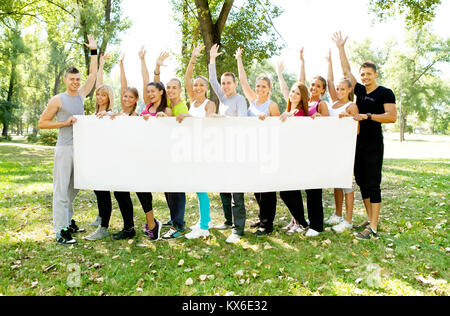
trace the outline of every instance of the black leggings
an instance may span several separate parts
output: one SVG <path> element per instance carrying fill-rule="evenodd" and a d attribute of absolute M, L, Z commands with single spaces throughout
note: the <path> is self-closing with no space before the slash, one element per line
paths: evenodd
<path fill-rule="evenodd" d="M 112 211 L 112 207 L 111 196 L 109 191 L 94 191 L 95 194 L 97 198 L 98 209 L 99 211 L 99 215 L 101 218 L 101 227 L 109 228 L 109 223 Z"/>
<path fill-rule="evenodd" d="M 132 201 L 130 196 L 130 192 L 114 192 L 114 195 L 119 205 L 120 210 L 123 218 L 124 224 L 124 230 L 128 230 L 134 227 L 133 206 Z M 136 192 L 145 213 L 152 211 L 152 194 L 148 192 Z"/>
<path fill-rule="evenodd" d="M 324 217 L 323 212 L 322 193 L 322 189 L 313 189 L 311 190 L 306 190 L 307 200 L 307 205 L 308 217 L 310 221 L 309 227 L 313 229 L 318 232 L 323 232 L 323 223 Z M 297 190 L 298 191 L 284 191 L 280 192 L 280 196 L 283 201 L 286 205 L 294 218 L 299 224 L 306 228 L 308 225 L 305 219 L 303 201 L 301 191 Z"/>

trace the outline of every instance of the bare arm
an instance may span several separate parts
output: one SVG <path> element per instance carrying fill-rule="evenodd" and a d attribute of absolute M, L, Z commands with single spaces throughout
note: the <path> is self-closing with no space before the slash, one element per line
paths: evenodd
<path fill-rule="evenodd" d="M 102 84 L 103 86 L 103 79 L 104 65 L 105 61 L 109 59 L 110 56 L 101 54 L 100 58 L 100 62 L 99 67 L 97 74 L 96 87 L 97 90 Z"/>
<path fill-rule="evenodd" d="M 344 75 L 346 78 L 350 79 L 353 85 L 353 89 L 356 85 L 357 81 L 351 71 L 351 67 L 345 52 L 345 44 L 348 38 L 348 35 L 344 40 L 341 33 L 342 32 L 336 32 L 333 36 L 333 40 L 338 48 L 340 57 L 341 65 Z"/>
<path fill-rule="evenodd" d="M 385 104 L 384 105 L 385 113 L 381 114 L 372 114 L 371 120 L 374 121 L 381 123 L 395 123 L 397 120 L 397 115 L 396 104 L 392 103 L 387 103 Z M 358 114 L 353 118 L 358 121 L 367 120 L 368 120 L 368 114 Z"/>
<path fill-rule="evenodd" d="M 277 75 L 281 90 L 281 91 L 286 102 L 290 101 L 289 100 L 289 88 L 285 80 L 284 79 L 283 74 L 284 66 L 284 62 L 282 61 L 277 64 Z"/>
<path fill-rule="evenodd" d="M 327 80 L 329 93 L 331 98 L 333 102 L 337 101 L 338 99 L 335 87 L 334 80 L 334 76 L 332 63 L 331 52 L 331 48 L 327 59 L 328 61 L 328 73 Z"/>
<path fill-rule="evenodd" d="M 62 106 L 60 97 L 54 96 L 49 102 L 46 108 L 40 117 L 38 127 L 41 129 L 56 129 L 72 125 L 77 121 L 74 117 L 70 117 L 66 122 L 53 122 L 54 117 L 61 107 Z"/>
<path fill-rule="evenodd" d="M 125 56 L 123 55 L 120 61 L 120 74 L 121 88 L 121 92 L 120 97 L 121 95 L 121 103 L 123 106 L 123 97 L 128 87 L 127 81 L 124 68 L 124 58 Z"/>
<path fill-rule="evenodd" d="M 193 102 L 194 98 L 194 94 L 192 78 L 193 76 L 194 68 L 196 60 L 198 57 L 202 56 L 202 55 L 201 51 L 206 47 L 202 44 L 199 44 L 193 51 L 192 56 L 185 74 L 185 81 L 186 91 L 191 102 Z"/>
<path fill-rule="evenodd" d="M 143 46 L 142 46 L 138 54 L 141 61 L 141 72 L 143 80 L 143 96 L 144 102 L 147 106 L 150 102 L 146 92 L 147 91 L 147 87 L 149 83 L 149 74 L 148 69 L 146 65 L 145 58 L 146 51 Z"/>
<path fill-rule="evenodd" d="M 305 64 L 303 55 L 304 49 L 303 47 L 300 51 L 300 67 L 299 82 L 306 84 L 306 79 Z"/>
<path fill-rule="evenodd" d="M 94 87 L 96 79 L 97 79 L 97 72 L 98 62 L 97 57 L 98 56 L 94 55 L 90 57 L 92 58 L 91 59 L 88 78 L 85 83 L 80 87 L 79 91 L 80 97 L 84 98 L 91 92 Z M 89 43 L 85 44 L 88 48 L 92 50 L 96 50 L 97 48 L 97 40 L 95 39 L 90 35 L 88 35 Z"/>
<path fill-rule="evenodd" d="M 236 52 L 235 57 L 237 60 L 239 75 L 239 79 L 244 93 L 246 97 L 249 101 L 250 103 L 254 102 L 257 98 L 257 94 L 252 90 L 249 84 L 242 60 L 242 54 L 243 50 L 242 48 L 238 48 Z"/>
<path fill-rule="evenodd" d="M 280 113 L 278 104 L 274 102 L 272 102 L 269 107 L 269 110 L 270 116 L 278 116 L 282 115 Z"/>
<path fill-rule="evenodd" d="M 160 76 L 161 66 L 166 67 L 166 66 L 164 63 L 164 61 L 171 55 L 167 52 L 162 52 L 157 59 L 154 74 L 154 82 L 161 82 Z"/>
<path fill-rule="evenodd" d="M 216 104 L 214 102 L 210 101 L 209 101 L 205 107 L 206 115 L 206 117 L 210 117 L 216 114 Z"/>

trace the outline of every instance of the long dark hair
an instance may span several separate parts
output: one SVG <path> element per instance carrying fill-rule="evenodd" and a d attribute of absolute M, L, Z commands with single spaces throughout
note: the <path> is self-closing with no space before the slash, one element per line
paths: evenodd
<path fill-rule="evenodd" d="M 161 97 L 161 102 L 159 106 L 156 111 L 157 113 L 160 112 L 165 112 L 166 108 L 168 107 L 167 102 L 167 93 L 164 84 L 160 82 L 152 82 L 147 85 L 149 86 L 153 86 L 159 90 L 159 91 L 163 91 L 163 93 Z"/>

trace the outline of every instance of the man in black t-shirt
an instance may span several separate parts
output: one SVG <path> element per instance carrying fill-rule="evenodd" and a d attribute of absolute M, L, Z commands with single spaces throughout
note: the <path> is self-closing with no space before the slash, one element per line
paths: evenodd
<path fill-rule="evenodd" d="M 338 47 L 344 76 L 352 81 L 359 111 L 359 114 L 353 117 L 360 123 L 360 132 L 357 139 L 354 170 L 356 182 L 360 188 L 361 193 L 366 210 L 368 219 L 363 224 L 358 226 L 366 228 L 363 232 L 356 235 L 357 239 L 369 239 L 373 236 L 377 236 L 377 231 L 379 216 L 381 205 L 381 189 L 380 189 L 384 148 L 381 123 L 395 123 L 397 119 L 396 101 L 394 93 L 389 89 L 382 86 L 378 86 L 376 80 L 378 76 L 376 65 L 370 62 L 365 62 L 360 68 L 360 76 L 363 84 L 359 84 L 351 72 L 351 68 L 345 52 L 345 44 L 348 38 L 343 39 L 342 34 L 338 32 L 333 35 L 333 40 Z"/>

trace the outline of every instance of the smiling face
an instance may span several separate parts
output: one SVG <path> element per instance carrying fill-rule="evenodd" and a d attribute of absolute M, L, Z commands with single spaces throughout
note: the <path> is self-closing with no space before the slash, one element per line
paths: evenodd
<path fill-rule="evenodd" d="M 289 95 L 289 99 L 293 107 L 296 108 L 299 104 L 301 100 L 301 92 L 297 85 L 293 86 L 291 90 Z"/>
<path fill-rule="evenodd" d="M 81 77 L 80 73 L 72 74 L 74 73 L 68 73 L 64 78 L 64 82 L 68 91 L 72 93 L 77 93 L 81 85 Z"/>
<path fill-rule="evenodd" d="M 151 104 L 153 104 L 161 102 L 161 98 L 164 92 L 163 90 L 160 90 L 156 87 L 152 85 L 149 85 L 147 88 L 147 96 L 150 101 Z"/>
<path fill-rule="evenodd" d="M 266 99 L 269 95 L 271 90 L 270 83 L 265 79 L 259 79 L 256 81 L 255 90 L 256 94 L 257 94 L 259 99 Z"/>
<path fill-rule="evenodd" d="M 208 88 L 208 84 L 204 79 L 200 78 L 196 78 L 194 81 L 193 86 L 193 90 L 196 98 L 197 97 L 201 97 L 206 96 L 206 95 Z"/>
<path fill-rule="evenodd" d="M 318 78 L 314 78 L 311 84 L 310 89 L 311 96 L 312 98 L 316 97 L 320 97 L 322 95 L 326 92 L 325 86 L 323 82 L 323 81 Z"/>
<path fill-rule="evenodd" d="M 107 92 L 102 90 L 97 90 L 96 95 L 96 101 L 99 107 L 99 110 L 105 110 L 107 109 L 110 102 L 109 100 L 109 96 Z"/>
<path fill-rule="evenodd" d="M 166 90 L 168 98 L 171 99 L 171 100 L 180 98 L 182 91 L 182 89 L 179 82 L 175 80 L 172 80 L 167 83 Z"/>
<path fill-rule="evenodd" d="M 336 84 L 336 88 L 337 98 L 341 101 L 347 101 L 352 90 L 352 89 L 351 85 L 350 88 L 348 84 L 346 81 L 340 81 L 337 86 Z"/>
<path fill-rule="evenodd" d="M 375 69 L 374 69 L 370 67 L 362 67 L 360 70 L 360 74 L 361 80 L 364 86 L 371 86 L 375 84 L 376 84 L 376 79 L 378 78 L 378 74 Z"/>
<path fill-rule="evenodd" d="M 236 92 L 237 83 L 232 76 L 228 75 L 222 75 L 221 80 L 221 86 L 222 90 L 227 96 L 231 96 L 237 93 Z"/>
<path fill-rule="evenodd" d="M 122 109 L 127 112 L 131 111 L 130 110 L 135 108 L 138 101 L 138 97 L 133 93 L 130 91 L 126 91 L 123 96 L 123 101 L 122 105 L 123 107 Z"/>

